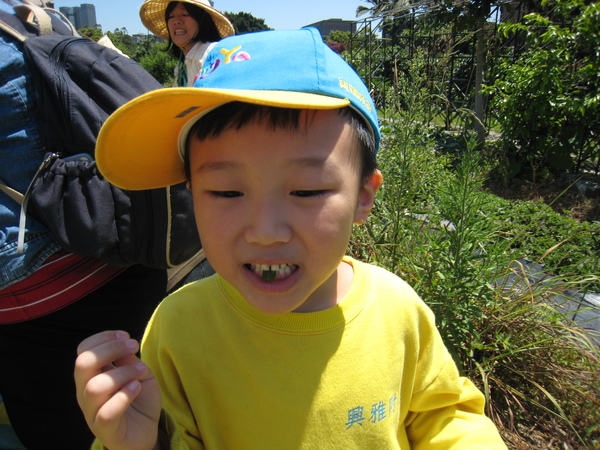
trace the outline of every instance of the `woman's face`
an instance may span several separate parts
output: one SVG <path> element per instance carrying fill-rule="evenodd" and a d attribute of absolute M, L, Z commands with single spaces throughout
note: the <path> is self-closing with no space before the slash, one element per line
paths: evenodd
<path fill-rule="evenodd" d="M 167 17 L 167 27 L 169 31 L 170 37 L 173 44 L 180 48 L 185 54 L 192 48 L 195 42 L 194 39 L 198 33 L 199 29 L 199 25 L 195 19 L 190 15 L 182 2 L 179 2 Z"/>

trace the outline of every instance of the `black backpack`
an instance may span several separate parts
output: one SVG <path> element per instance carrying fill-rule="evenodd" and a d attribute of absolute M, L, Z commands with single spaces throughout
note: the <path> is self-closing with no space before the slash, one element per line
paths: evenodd
<path fill-rule="evenodd" d="M 25 212 L 41 222 L 51 230 L 56 241 L 63 248 L 77 254 L 95 257 L 117 266 L 141 264 L 151 267 L 167 268 L 182 264 L 201 249 L 193 215 L 191 195 L 183 184 L 168 188 L 140 191 L 124 191 L 108 183 L 98 171 L 93 157 L 96 137 L 102 124 L 111 113 L 126 102 L 146 92 L 163 87 L 137 63 L 120 53 L 77 35 L 72 25 L 57 11 L 28 4 L 14 6 L 15 15 L 0 11 L 0 30 L 22 42 L 23 51 L 31 72 L 37 99 L 36 111 L 40 134 L 46 150 L 46 157 L 22 199 L 22 217 Z M 18 194 L 11 197 L 18 200 Z"/>

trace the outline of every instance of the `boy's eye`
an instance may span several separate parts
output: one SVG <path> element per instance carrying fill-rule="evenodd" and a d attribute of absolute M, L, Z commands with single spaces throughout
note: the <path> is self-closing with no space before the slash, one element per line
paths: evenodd
<path fill-rule="evenodd" d="M 296 190 L 298 191 L 293 191 L 292 190 L 291 195 L 299 197 L 315 197 L 324 195 L 327 192 L 324 190 Z"/>
<path fill-rule="evenodd" d="M 213 197 L 222 198 L 233 198 L 237 197 L 242 196 L 242 193 L 238 191 L 210 191 L 210 195 Z"/>

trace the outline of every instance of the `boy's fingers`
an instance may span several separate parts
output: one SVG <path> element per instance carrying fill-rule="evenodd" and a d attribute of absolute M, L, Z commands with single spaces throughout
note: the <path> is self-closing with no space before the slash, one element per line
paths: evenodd
<path fill-rule="evenodd" d="M 130 338 L 129 334 L 127 332 L 118 330 L 108 330 L 93 335 L 87 338 L 80 343 L 77 349 L 77 354 L 79 355 L 82 353 L 106 342 L 117 339 L 118 340 L 126 340 Z"/>
<path fill-rule="evenodd" d="M 134 355 L 139 349 L 139 345 L 137 341 L 130 339 L 111 339 L 113 340 L 100 341 L 101 343 L 80 353 L 75 362 L 74 376 L 78 392 L 86 385 L 89 380 L 103 372 L 113 369 L 113 361 L 119 361 L 134 364 L 139 361 Z"/>
<path fill-rule="evenodd" d="M 115 367 L 110 371 L 99 374 L 92 378 L 83 386 L 77 386 L 77 400 L 86 419 L 90 426 L 98 420 L 98 415 L 105 418 L 100 421 L 105 423 L 121 415 L 136 397 L 139 393 L 141 385 L 138 379 L 144 377 L 149 371 L 144 363 Z"/>
<path fill-rule="evenodd" d="M 105 402 L 101 406 L 97 411 L 94 418 L 94 422 L 98 422 L 104 426 L 107 424 L 118 420 L 135 399 L 141 390 L 141 382 L 134 380 L 126 384 L 121 389 Z"/>
<path fill-rule="evenodd" d="M 131 353 L 133 354 L 129 354 L 117 359 L 112 362 L 112 366 L 118 367 L 127 365 L 131 365 L 139 363 L 141 361 L 138 357 L 136 353 Z"/>
<path fill-rule="evenodd" d="M 126 433 L 122 419 L 127 409 L 139 394 L 141 390 L 141 382 L 134 380 L 124 386 L 110 398 L 95 409 L 91 409 L 87 411 L 82 408 L 88 425 L 94 434 L 103 442 L 111 442 L 116 439 L 118 441 L 123 439 L 123 434 Z"/>
<path fill-rule="evenodd" d="M 90 406 L 92 410 L 97 410 L 120 390 L 132 382 L 146 375 L 148 371 L 147 366 L 140 362 L 136 364 L 113 368 L 108 372 L 102 373 L 92 378 L 88 382 L 83 388 L 80 395 L 82 402 Z"/>
<path fill-rule="evenodd" d="M 151 370 L 135 355 L 139 349 L 139 342 L 129 338 L 127 333 L 120 331 L 106 331 L 89 337 L 78 346 L 78 356 L 75 362 L 74 376 L 76 385 L 76 397 L 89 426 L 99 425 L 105 429 L 118 425 L 112 421 L 118 420 L 139 394 L 142 381 L 152 378 Z"/>

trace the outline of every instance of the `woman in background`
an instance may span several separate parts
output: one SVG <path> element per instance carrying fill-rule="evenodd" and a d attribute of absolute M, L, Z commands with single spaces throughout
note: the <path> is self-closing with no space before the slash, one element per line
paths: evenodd
<path fill-rule="evenodd" d="M 174 80 L 173 87 L 191 87 L 200 71 L 208 51 L 214 43 L 225 37 L 235 34 L 235 28 L 225 15 L 211 6 L 208 0 L 185 0 L 181 1 L 159 0 L 145 0 L 141 6 L 139 14 L 142 22 L 153 34 L 168 41 L 167 51 L 178 60 L 174 73 Z M 173 291 L 185 284 L 213 274 L 214 271 L 201 251 L 187 263 L 175 269 L 171 269 L 169 276 L 168 292 Z"/>
<path fill-rule="evenodd" d="M 175 86 L 184 87 L 192 86 L 197 75 L 200 71 L 206 55 L 212 44 L 225 37 L 236 34 L 233 25 L 222 13 L 211 6 L 208 0 L 186 0 L 180 1 L 158 0 L 145 0 L 140 9 L 140 17 L 142 22 L 151 32 L 169 42 L 167 51 L 179 60 L 175 70 Z"/>

